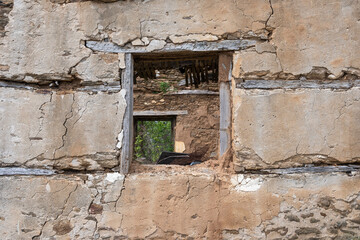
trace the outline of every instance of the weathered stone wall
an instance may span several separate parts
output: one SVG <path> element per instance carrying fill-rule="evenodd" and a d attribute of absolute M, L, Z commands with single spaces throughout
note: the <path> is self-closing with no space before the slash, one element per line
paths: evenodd
<path fill-rule="evenodd" d="M 191 171 L 175 173 L 135 174 L 125 177 L 117 173 L 100 174 L 66 175 L 30 177 L 0 177 L 1 196 L 0 231 L 2 239 L 176 239 L 308 239 L 312 238 L 323 239 L 353 239 L 360 234 L 360 208 L 359 175 L 336 173 L 280 175 L 217 175 L 211 172 L 203 173 L 199 169 Z"/>
<path fill-rule="evenodd" d="M 244 167 L 248 169 L 272 168 L 302 166 L 306 164 L 335 164 L 359 162 L 360 158 L 360 129 L 357 123 L 360 119 L 360 104 L 359 100 L 360 88 L 354 87 L 347 89 L 324 89 L 314 88 L 278 89 L 265 90 L 254 88 L 248 89 L 234 89 L 234 122 L 233 126 L 234 162 L 239 168 Z M 266 87 L 271 87 L 269 83 L 264 83 Z"/>
<path fill-rule="evenodd" d="M 199 49 L 224 50 L 228 40 L 240 40 L 230 44 L 233 52 L 231 91 L 232 103 L 232 151 L 228 152 L 234 159 L 235 172 L 248 169 L 283 168 L 312 164 L 321 165 L 351 163 L 359 163 L 360 152 L 359 105 L 360 51 L 359 47 L 360 24 L 360 5 L 358 0 L 311 1 L 271 0 L 206 0 L 180 1 L 155 0 L 114 1 L 41 0 L 35 1 L 0 1 L 0 167 L 18 166 L 72 170 L 118 170 L 122 141 L 124 110 L 130 104 L 124 100 L 130 94 L 120 85 L 125 67 L 124 52 L 140 51 L 148 52 L 172 49 L 193 50 L 194 45 Z M 147 172 L 124 175 L 103 172 L 87 174 L 68 172 L 52 176 L 16 176 L 0 177 L 0 239 L 110 239 L 136 239 L 140 238 L 175 239 L 248 239 L 352 239 L 359 236 L 359 173 L 306 173 L 286 175 L 249 173 L 237 175 L 226 172 L 220 167 L 216 171 L 202 166 L 174 169 L 168 166 Z"/>
<path fill-rule="evenodd" d="M 58 85 L 70 85 L 70 89 L 93 86 L 104 88 L 120 85 L 120 69 L 124 69 L 124 53 L 103 53 L 89 49 L 84 42 L 91 40 L 102 41 L 117 44 L 129 50 L 142 47 L 148 52 L 160 50 L 167 44 L 201 41 L 214 42 L 229 39 L 245 39 L 250 40 L 243 50 L 233 53 L 233 85 L 240 84 L 243 80 L 256 79 L 270 80 L 274 79 L 306 81 L 315 80 L 353 81 L 359 78 L 359 64 L 358 43 L 359 27 L 358 20 L 360 11 L 358 1 L 336 1 L 329 5 L 326 1 L 304 1 L 297 3 L 290 1 L 224 1 L 220 4 L 216 1 L 174 1 L 170 4 L 165 1 L 119 1 L 112 3 L 103 3 L 96 1 L 51 1 L 45 0 L 32 2 L 19 0 L 15 2 L 12 8 L 12 2 L 4 2 L 7 13 L 2 15 L 2 26 L 4 33 L 0 40 L 0 79 L 44 86 L 56 90 Z M 297 105 L 302 110 L 294 114 L 282 113 L 276 101 L 294 102 L 285 98 L 295 96 L 287 92 L 275 94 L 279 99 L 272 98 L 270 105 L 276 105 L 275 111 L 280 114 L 272 123 L 260 128 L 260 122 L 269 117 L 270 112 L 254 112 L 257 116 L 252 115 L 254 110 L 246 108 L 257 105 L 262 96 L 275 96 L 272 91 L 262 90 L 254 94 L 255 90 L 241 90 L 233 88 L 233 148 L 237 160 L 244 167 L 272 167 L 287 166 L 313 162 L 313 158 L 325 158 L 331 162 L 355 162 L 359 158 L 357 146 L 357 131 L 354 125 L 344 126 L 350 113 L 342 116 L 345 120 L 341 122 L 337 121 L 338 114 L 327 114 L 326 111 L 339 112 L 345 97 L 356 120 L 358 109 L 357 104 L 351 104 L 356 98 L 349 97 L 356 89 L 348 90 L 340 94 L 329 92 L 319 84 L 318 89 L 311 90 L 301 96 L 305 100 Z M 89 151 L 80 149 L 71 142 L 71 152 L 54 154 L 55 149 L 46 151 L 56 159 L 68 156 L 90 155 L 98 152 L 109 152 L 109 147 L 95 147 Z M 10 155 L 17 160 L 3 160 L 3 162 L 25 162 L 38 155 L 31 154 L 24 159 L 21 153 L 22 149 L 18 143 L 18 148 L 13 146 L 7 148 L 6 159 Z M 328 94 L 333 98 L 331 106 L 318 105 L 316 110 L 312 109 L 311 101 L 318 95 L 325 98 Z M 111 128 L 113 126 L 121 126 L 121 116 L 115 114 L 119 120 L 107 129 L 111 134 L 106 137 L 117 141 L 112 135 L 121 133 L 121 127 Z M 69 152 L 66 146 L 61 147 L 63 139 L 57 135 L 51 140 L 59 143 L 53 146 Z M 276 125 L 290 123 L 295 127 L 288 131 L 284 128 L 276 129 Z M 344 140 L 336 140 L 343 131 L 346 127 L 348 134 Z M 60 123 L 53 127 L 55 132 L 61 132 L 65 129 Z M 15 121 L 9 120 L 13 124 L 27 124 L 27 118 Z M 308 114 L 307 120 L 302 112 L 310 113 L 316 111 L 316 121 Z M 67 119 L 67 111 L 56 113 L 62 119 Z M 44 148 L 53 143 L 36 140 Z M 259 121 L 248 128 L 245 121 L 255 121 Z M 3 146 L 10 146 L 11 138 L 7 137 Z M 310 131 L 308 124 L 320 131 Z M 66 106 L 68 98 L 64 97 L 62 100 Z M 248 106 L 243 105 L 243 100 L 248 102 Z M 7 136 L 7 128 L 2 135 Z M 283 142 L 287 147 L 279 147 Z M 278 135 L 277 130 L 285 131 Z M 288 164 L 275 164 L 283 161 Z M 271 130 L 264 130 L 268 125 Z M 288 104 L 287 109 L 293 107 Z M 300 159 L 300 155 L 307 156 Z M 324 139 L 328 136 L 333 139 Z"/>
<path fill-rule="evenodd" d="M 126 104 L 121 92 L 108 93 L 104 92 L 66 91 L 35 90 L 0 87 L 0 118 L 1 122 L 0 147 L 0 166 L 24 166 L 29 167 L 86 170 L 113 168 L 119 165 L 118 156 L 120 151 L 116 146 L 118 142 L 118 135 L 122 130 L 122 121 Z"/>
<path fill-rule="evenodd" d="M 105 3 L 88 1 L 60 4 L 45 0 L 33 2 L 17 1 L 9 15 L 9 22 L 5 27 L 7 34 L 0 39 L 0 64 L 6 66 L 0 73 L 1 78 L 24 80 L 25 76 L 30 75 L 40 79 L 50 74 L 54 79 L 72 78 L 70 70 L 80 62 L 85 61 L 93 53 L 84 47 L 84 40 L 102 40 L 107 39 L 121 46 L 131 42 L 135 45 L 149 45 L 152 50 L 163 47 L 166 40 L 175 43 L 197 41 L 214 41 L 225 39 L 253 38 L 259 41 L 256 48 L 240 54 L 250 65 L 244 65 L 243 71 L 247 75 L 251 75 L 255 72 L 261 72 L 272 76 L 280 74 L 284 77 L 310 73 L 314 67 L 325 67 L 336 79 L 346 72 L 359 73 L 359 60 L 358 37 L 360 29 L 358 22 L 360 11 L 358 1 L 335 1 L 330 4 L 324 0 L 315 2 L 308 0 L 299 2 L 258 0 L 226 1 L 192 1 L 185 3 L 173 0 L 170 5 L 167 1 L 121 1 L 113 3 Z"/>

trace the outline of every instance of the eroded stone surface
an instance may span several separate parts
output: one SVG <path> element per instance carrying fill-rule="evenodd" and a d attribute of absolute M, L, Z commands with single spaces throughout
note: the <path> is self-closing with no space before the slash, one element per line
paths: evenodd
<path fill-rule="evenodd" d="M 98 82 L 105 83 L 119 82 L 120 78 L 119 66 L 120 62 L 117 54 L 107 54 L 102 53 L 98 54 L 91 54 L 91 56 L 85 60 L 81 62 L 73 69 L 71 73 L 75 75 L 78 78 L 82 80 L 84 84 L 91 82 Z"/>
<path fill-rule="evenodd" d="M 112 168 L 118 164 L 116 147 L 117 141 L 117 135 L 121 132 L 125 103 L 121 93 L 108 94 L 103 92 L 95 94 L 85 92 L 35 91 L 10 88 L 0 88 L 0 105 L 1 135 L 0 157 L 2 166 L 14 166 L 24 165 L 34 167 L 49 167 L 91 170 L 95 169 Z"/>
<path fill-rule="evenodd" d="M 329 164 L 336 163 L 355 162 L 360 160 L 360 129 L 356 123 L 360 120 L 360 105 L 359 98 L 360 90 L 357 86 L 348 90 L 337 91 L 329 89 L 265 90 L 254 89 L 250 90 L 240 89 L 234 89 L 234 120 L 233 124 L 234 136 L 234 151 L 235 165 L 250 169 L 267 168 L 290 167 L 313 163 L 322 163 Z"/>
<path fill-rule="evenodd" d="M 314 2 L 310 0 L 296 2 L 292 1 L 273 0 L 271 1 L 274 12 L 268 22 L 269 27 L 274 28 L 271 42 L 277 47 L 277 55 L 281 63 L 284 72 L 295 74 L 307 73 L 310 72 L 313 66 L 326 67 L 333 75 L 338 75 L 349 67 L 360 68 L 358 41 L 358 37 L 360 33 L 359 17 L 360 15 L 360 6 L 358 1 L 333 1 L 332 4 L 325 0 L 318 1 Z"/>
<path fill-rule="evenodd" d="M 267 0 L 247 1 L 222 1 L 220 8 L 217 1 L 194 1 L 186 3 L 179 1 L 169 4 L 165 1 L 121 1 L 110 4 L 93 1 L 66 3 L 69 1 L 20 1 L 16 2 L 9 16 L 9 21 L 6 25 L 7 34 L 0 41 L 0 65 L 5 67 L 0 68 L 0 78 L 22 80 L 29 75 L 41 82 L 46 76 L 57 80 L 72 79 L 71 70 L 90 56 L 92 52 L 83 45 L 85 40 L 102 40 L 107 39 L 119 45 L 123 45 L 136 39 L 144 39 L 144 44 L 154 44 L 150 49 L 163 47 L 157 43 L 163 43 L 169 36 L 173 36 L 175 42 L 205 40 L 215 40 L 224 34 L 240 31 L 242 35 L 249 32 L 265 35 L 265 22 L 272 10 Z"/>
<path fill-rule="evenodd" d="M 210 1 L 193 1 L 185 3 L 177 1 L 169 5 L 164 1 L 123 1 L 107 4 L 96 1 L 48 1 L 30 2 L 21 0 L 17 2 L 11 11 L 11 1 L 4 1 L 5 7 L 2 26 L 8 34 L 0 39 L 0 77 L 9 80 L 25 81 L 25 78 L 32 78 L 32 81 L 41 82 L 47 79 L 68 81 L 74 79 L 72 69 L 90 57 L 91 53 L 84 45 L 85 40 L 103 40 L 122 45 L 132 42 L 136 45 L 149 45 L 149 50 L 162 48 L 166 39 L 174 43 L 252 38 L 257 40 L 256 53 L 241 53 L 241 57 L 245 59 L 244 64 L 251 63 L 244 66 L 244 76 L 259 76 L 267 78 L 287 78 L 309 73 L 319 67 L 325 68 L 330 79 L 341 78 L 344 73 L 359 74 L 359 57 L 357 39 L 360 30 L 358 25 L 359 7 L 357 2 L 344 2 L 339 0 L 330 5 L 325 1 L 319 1 L 315 4 L 310 1 L 295 2 L 289 1 L 222 1 L 220 5 L 216 0 Z M 87 81 L 90 73 L 79 74 Z M 236 66 L 237 71 L 242 67 Z"/>
<path fill-rule="evenodd" d="M 358 175 L 337 174 L 281 175 L 218 175 L 211 173 L 181 172 L 183 173 L 133 174 L 126 176 L 116 173 L 77 175 L 70 176 L 62 175 L 47 177 L 0 177 L 1 196 L 0 233 L 2 239 L 48 239 L 53 238 L 90 239 L 94 238 L 159 239 L 191 238 L 226 239 L 237 239 L 312 238 L 350 237 L 359 235 L 360 194 L 358 186 L 360 179 Z"/>

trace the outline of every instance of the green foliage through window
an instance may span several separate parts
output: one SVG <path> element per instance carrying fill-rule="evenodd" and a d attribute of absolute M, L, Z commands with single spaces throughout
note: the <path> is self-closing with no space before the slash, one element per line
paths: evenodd
<path fill-rule="evenodd" d="M 155 163 L 158 159 L 162 151 L 173 151 L 174 148 L 172 138 L 172 130 L 171 121 L 137 121 L 137 131 L 135 139 L 135 147 L 134 149 L 136 158 L 145 158 L 149 162 Z"/>

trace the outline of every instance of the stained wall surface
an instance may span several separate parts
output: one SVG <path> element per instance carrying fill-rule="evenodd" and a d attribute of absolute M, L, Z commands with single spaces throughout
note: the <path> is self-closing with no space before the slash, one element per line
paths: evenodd
<path fill-rule="evenodd" d="M 359 157 L 356 118 L 359 108 L 355 102 L 357 88 L 334 94 L 320 85 L 316 89 L 306 90 L 303 94 L 262 90 L 236 88 L 237 84 L 250 79 L 303 81 L 312 80 L 339 82 L 345 80 L 350 82 L 359 78 L 358 30 L 359 5 L 357 1 L 336 1 L 330 4 L 325 1 L 295 3 L 291 1 L 222 1 L 220 5 L 217 1 L 168 2 L 164 1 L 118 1 L 111 3 L 87 1 L 53 1 L 43 0 L 34 2 L 22 1 L 6 1 L 2 2 L 0 49 L 0 77 L 3 82 L 18 82 L 22 84 L 35 84 L 35 88 L 42 86 L 58 93 L 53 96 L 62 96 L 43 106 L 56 110 L 52 117 L 60 119 L 53 124 L 51 141 L 35 140 L 35 153 L 22 153 L 29 142 L 20 136 L 22 142 L 27 141 L 26 146 L 18 144 L 2 150 L 2 163 L 24 163 L 45 152 L 39 149 L 46 148 L 47 154 L 43 155 L 44 160 L 67 157 L 96 156 L 93 160 L 99 159 L 96 154 L 114 155 L 118 141 L 117 136 L 121 131 L 122 116 L 110 108 L 122 109 L 126 106 L 121 97 L 128 93 L 119 94 L 121 71 L 124 67 L 124 54 L 94 51 L 85 46 L 87 40 L 107 41 L 130 49 L 145 46 L 145 50 L 149 52 L 162 49 L 168 43 L 177 44 L 198 41 L 212 42 L 225 40 L 250 39 L 255 43 L 233 54 L 233 144 L 234 156 L 241 165 L 252 169 L 255 164 L 265 168 L 276 162 L 283 161 L 288 162 L 284 166 L 313 161 L 306 159 L 297 160 L 300 155 L 318 155 L 334 162 L 356 162 Z M 88 121 L 105 123 L 107 135 L 103 138 L 105 142 L 95 143 L 101 130 L 86 124 L 88 142 L 77 145 L 78 141 L 65 141 L 71 138 L 67 132 L 69 110 L 72 96 L 57 90 L 67 84 L 72 91 L 88 85 L 108 92 L 111 87 L 117 87 L 117 95 L 107 96 L 102 93 L 103 103 L 110 106 L 107 110 L 106 119 L 112 114 L 111 120 L 104 121 L 101 115 L 92 114 Z M 10 146 L 13 140 L 9 128 L 20 129 L 29 122 L 40 130 L 42 122 L 46 120 L 39 108 L 50 96 L 34 94 L 36 114 L 13 121 L 10 113 L 24 106 L 7 104 L 1 108 L 8 113 L 3 119 L 10 127 L 2 128 L 3 146 Z M 253 110 L 255 105 L 262 109 L 274 108 L 275 120 L 260 128 L 261 122 L 268 118 L 271 112 Z M 6 101 L 16 102 L 16 96 L 3 95 Z M 27 95 L 32 93 L 25 89 L 17 92 Z M 259 102 L 262 96 L 270 105 Z M 312 103 L 315 98 L 319 98 L 314 109 Z M 285 121 L 291 130 L 281 127 Z M 74 113 L 81 115 L 81 105 Z M 291 108 L 297 108 L 299 112 L 291 113 Z M 256 121 L 249 128 L 247 121 Z M 41 165 L 52 165 L 45 160 Z M 62 147 L 63 139 L 68 146 Z M 277 104 L 288 104 L 286 108 Z M 304 101 L 291 100 L 295 97 Z M 315 110 L 315 115 L 308 115 Z M 109 126 L 106 121 L 113 121 Z M 279 147 L 284 142 L 286 147 Z M 41 96 L 45 99 L 35 100 Z M 346 108 L 342 109 L 345 100 Z M 342 119 L 338 122 L 339 113 Z M 37 115 L 37 120 L 31 119 Z M 74 133 L 79 139 L 79 133 Z"/>
<path fill-rule="evenodd" d="M 117 173 L 76 175 L 70 176 L 61 175 L 50 177 L 0 177 L 1 198 L 0 235 L 2 239 L 157 239 L 307 239 L 311 238 L 338 239 L 348 239 L 359 235 L 360 213 L 359 174 L 350 176 L 344 173 L 277 175 L 217 175 L 210 172 L 204 172 L 193 170 L 179 174 L 169 173 L 152 173 L 135 174 L 125 177 Z"/>
<path fill-rule="evenodd" d="M 0 167 L 48 168 L 58 170 L 54 176 L 19 176 L 15 174 L 0 177 L 0 239 L 136 239 L 140 238 L 181 239 L 307 239 L 312 238 L 335 239 L 350 239 L 359 236 L 359 171 L 354 168 L 344 173 L 327 172 L 323 173 L 302 173 L 284 175 L 274 174 L 254 174 L 253 170 L 299 167 L 314 164 L 323 169 L 328 165 L 358 164 L 360 159 L 359 97 L 360 61 L 359 43 L 360 27 L 360 5 L 358 0 L 311 1 L 267 0 L 190 0 L 110 1 L 40 0 L 36 1 L 16 0 L 2 0 L 0 4 Z M 124 175 L 118 173 L 122 150 L 126 106 L 132 105 L 124 99 L 130 95 L 123 86 L 125 68 L 124 53 L 141 50 L 146 53 L 165 50 L 169 45 L 190 50 L 188 46 L 204 46 L 209 43 L 224 44 L 225 40 L 239 40 L 232 54 L 231 94 L 231 151 L 227 152 L 227 164 L 218 164 L 217 168 L 201 166 L 175 169 L 169 167 Z M 110 46 L 96 50 L 87 45 L 87 41 L 96 41 L 102 46 L 112 44 L 123 51 L 115 52 Z"/>

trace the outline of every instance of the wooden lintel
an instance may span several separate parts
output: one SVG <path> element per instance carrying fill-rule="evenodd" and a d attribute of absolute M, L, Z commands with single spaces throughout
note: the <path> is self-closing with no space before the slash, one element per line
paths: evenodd
<path fill-rule="evenodd" d="M 188 114 L 188 112 L 187 110 L 183 110 L 181 111 L 134 111 L 133 114 L 134 117 L 143 117 L 150 116 L 148 117 L 165 116 L 171 116 L 184 115 Z"/>
<path fill-rule="evenodd" d="M 166 43 L 165 46 L 159 49 L 154 49 L 150 46 L 120 46 L 114 43 L 110 42 L 90 41 L 86 41 L 85 45 L 86 47 L 96 51 L 116 53 L 138 53 L 161 52 L 175 52 L 184 51 L 199 52 L 222 51 L 233 51 L 245 49 L 255 46 L 257 41 L 253 40 L 243 39 L 239 39 L 237 40 L 225 40 L 213 42 L 209 42 L 205 41 L 201 42 L 191 42 L 178 44 L 170 43 Z"/>

